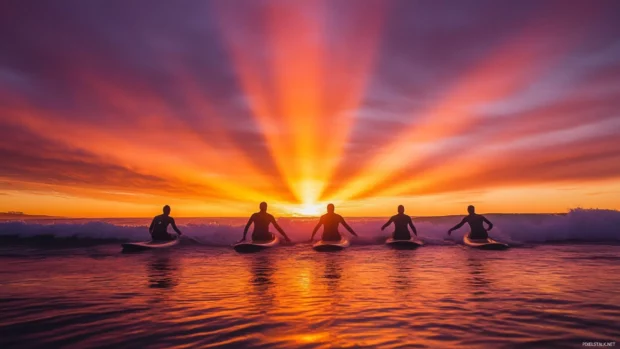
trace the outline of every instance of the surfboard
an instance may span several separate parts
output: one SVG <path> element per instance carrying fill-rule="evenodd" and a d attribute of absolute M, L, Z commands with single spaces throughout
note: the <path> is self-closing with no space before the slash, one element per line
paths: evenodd
<path fill-rule="evenodd" d="M 240 253 L 250 253 L 257 252 L 279 245 L 279 238 L 274 235 L 273 240 L 265 241 L 253 241 L 245 242 L 245 241 L 234 244 L 233 247 L 234 250 Z"/>
<path fill-rule="evenodd" d="M 469 233 L 464 236 L 463 240 L 464 244 L 470 247 L 475 248 L 487 250 L 503 250 L 509 248 L 509 245 L 507 244 L 496 241 L 490 238 L 484 239 L 469 239 Z"/>
<path fill-rule="evenodd" d="M 320 240 L 314 244 L 312 246 L 314 250 L 321 252 L 327 252 L 338 251 L 342 250 L 350 245 L 350 243 L 347 239 L 343 238 L 341 240 L 337 241 L 328 241 Z"/>
<path fill-rule="evenodd" d="M 424 242 L 420 240 L 415 237 L 411 237 L 411 239 L 398 239 L 388 238 L 385 243 L 389 247 L 397 249 L 414 249 L 416 248 L 424 245 Z"/>
<path fill-rule="evenodd" d="M 153 240 L 145 242 L 137 242 L 125 243 L 121 244 L 123 252 L 133 252 L 149 250 L 162 249 L 171 247 L 176 245 L 180 242 L 178 238 L 168 241 L 153 241 Z"/>

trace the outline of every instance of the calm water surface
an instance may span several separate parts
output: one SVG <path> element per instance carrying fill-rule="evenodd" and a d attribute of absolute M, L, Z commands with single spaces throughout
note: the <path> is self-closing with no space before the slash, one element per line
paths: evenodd
<path fill-rule="evenodd" d="M 121 254 L 118 245 L 103 245 L 89 248 L 59 249 L 1 248 L 0 259 L 3 267 L 0 273 L 0 347 L 93 347 L 128 348 L 195 347 L 266 348 L 399 347 L 465 348 L 498 347 L 582 348 L 582 341 L 619 341 L 620 334 L 620 246 L 598 245 L 541 245 L 504 251 L 480 251 L 457 246 L 427 246 L 414 251 L 389 250 L 381 246 L 355 246 L 338 253 L 316 253 L 306 245 L 279 248 L 255 254 L 240 255 L 227 248 L 180 246 L 175 249 L 134 254 Z"/>

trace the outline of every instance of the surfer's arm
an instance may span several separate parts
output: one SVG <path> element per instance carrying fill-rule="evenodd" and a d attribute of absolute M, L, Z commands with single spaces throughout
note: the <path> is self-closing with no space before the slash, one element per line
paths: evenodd
<path fill-rule="evenodd" d="M 155 219 L 153 219 L 150 225 L 149 229 L 149 233 L 152 234 L 153 234 L 154 225 L 155 223 Z"/>
<path fill-rule="evenodd" d="M 390 218 L 387 223 L 384 224 L 381 228 L 381 230 L 383 230 L 393 222 L 393 220 L 394 219 Z"/>
<path fill-rule="evenodd" d="M 278 232 L 284 237 L 286 241 L 290 241 L 290 240 L 283 230 L 277 223 L 274 217 L 272 215 L 271 220 L 271 222 Z"/>
<path fill-rule="evenodd" d="M 322 218 L 321 218 L 316 226 L 313 230 L 312 235 L 310 241 L 313 241 L 315 235 L 318 230 L 323 223 L 323 222 Z"/>
<path fill-rule="evenodd" d="M 409 218 L 408 223 L 412 230 L 415 235 L 417 236 L 417 231 L 411 219 L 412 218 Z"/>
<path fill-rule="evenodd" d="M 248 221 L 244 229 L 242 241 L 246 239 L 246 237 L 248 230 L 250 226 L 253 222 L 254 218 L 254 215 L 252 215 Z"/>
<path fill-rule="evenodd" d="M 467 219 L 467 217 L 465 217 L 461 222 L 449 230 L 448 233 L 449 234 L 453 231 L 460 228 L 461 227 L 466 223 Z"/>
<path fill-rule="evenodd" d="M 170 222 L 171 226 L 175 232 L 179 235 L 182 235 L 181 231 L 178 229 L 173 218 L 170 218 Z"/>
<path fill-rule="evenodd" d="M 358 236 L 353 230 L 345 221 L 341 216 L 341 221 L 340 221 L 341 223 L 352 235 L 357 236 Z"/>
<path fill-rule="evenodd" d="M 493 224 L 487 219 L 483 216 L 482 216 L 484 223 L 485 221 L 488 225 L 488 226 L 487 230 L 489 231 L 493 228 Z"/>

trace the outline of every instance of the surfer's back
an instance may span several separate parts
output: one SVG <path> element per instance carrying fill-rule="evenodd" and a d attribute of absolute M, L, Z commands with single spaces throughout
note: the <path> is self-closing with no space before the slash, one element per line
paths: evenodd
<path fill-rule="evenodd" d="M 269 225 L 274 219 L 274 217 L 270 214 L 266 212 L 258 212 L 253 214 L 252 219 L 254 223 L 254 232 L 268 232 Z"/>

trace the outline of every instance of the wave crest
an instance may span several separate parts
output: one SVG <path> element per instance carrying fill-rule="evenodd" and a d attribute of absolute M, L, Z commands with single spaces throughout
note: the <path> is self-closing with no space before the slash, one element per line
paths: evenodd
<path fill-rule="evenodd" d="M 511 243 L 580 242 L 620 242 L 620 211 L 596 209 L 578 209 L 572 210 L 566 214 L 548 215 L 506 214 L 486 216 L 496 225 L 489 235 L 499 240 Z M 146 223 L 135 224 L 135 220 L 114 219 L 109 221 L 104 220 L 94 221 L 71 220 L 57 221 L 8 221 L 0 223 L 0 239 L 16 243 L 34 241 L 42 245 L 53 244 L 90 244 L 107 243 L 115 241 L 141 241 L 149 239 Z M 190 223 L 178 225 L 185 235 L 210 246 L 228 246 L 241 238 L 245 219 L 188 219 Z M 428 245 L 445 245 L 446 231 L 460 221 L 460 217 L 434 217 L 413 219 L 420 236 Z M 362 245 L 382 243 L 391 233 L 391 227 L 382 232 L 380 228 L 387 218 L 353 218 L 347 220 L 360 236 L 354 244 Z M 316 219 L 282 218 L 278 221 L 293 241 L 307 241 L 316 223 Z M 454 240 L 460 240 L 468 230 L 465 226 L 453 234 Z M 178 222 L 183 222 L 184 218 L 178 218 Z"/>

